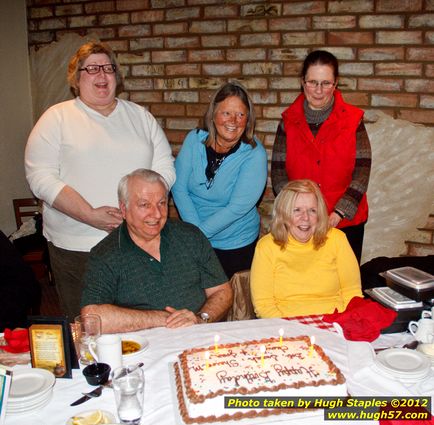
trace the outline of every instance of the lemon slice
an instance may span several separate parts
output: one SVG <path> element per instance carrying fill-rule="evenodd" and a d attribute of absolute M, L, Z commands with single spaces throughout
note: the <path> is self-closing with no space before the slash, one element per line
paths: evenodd
<path fill-rule="evenodd" d="M 73 417 L 72 420 L 72 425 L 97 425 L 106 423 L 105 420 L 106 420 L 105 416 L 100 410 L 96 410 L 96 411 L 91 413 L 91 414 L 85 416 L 81 416 Z"/>
<path fill-rule="evenodd" d="M 103 414 L 103 422 L 102 420 L 101 424 L 110 424 L 112 421 Z"/>
<path fill-rule="evenodd" d="M 93 362 L 94 360 L 94 359 L 91 353 L 87 351 L 86 351 L 85 355 L 85 359 L 88 361 Z"/>

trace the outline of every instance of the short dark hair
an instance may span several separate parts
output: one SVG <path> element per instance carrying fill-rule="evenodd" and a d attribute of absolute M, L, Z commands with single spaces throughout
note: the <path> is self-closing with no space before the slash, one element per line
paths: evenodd
<path fill-rule="evenodd" d="M 308 71 L 309 67 L 315 65 L 327 65 L 332 67 L 335 80 L 339 77 L 339 67 L 337 58 L 331 53 L 327 51 L 323 50 L 317 50 L 310 53 L 304 60 L 302 69 L 301 74 L 302 79 L 304 80 Z"/>

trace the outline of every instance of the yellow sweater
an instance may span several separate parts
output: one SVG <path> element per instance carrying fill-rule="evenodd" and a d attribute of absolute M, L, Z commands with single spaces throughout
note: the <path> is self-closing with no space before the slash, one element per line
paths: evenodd
<path fill-rule="evenodd" d="M 340 313 L 344 310 L 353 296 L 362 296 L 360 274 L 358 263 L 344 233 L 337 229 L 333 228 L 329 231 L 327 242 L 318 250 L 314 249 L 312 240 L 306 243 L 301 243 L 290 237 L 284 251 L 273 240 L 272 234 L 268 234 L 259 240 L 257 245 L 251 269 L 251 287 L 252 299 L 257 316 L 261 318 L 284 317 L 303 315 L 332 313 L 336 307 Z"/>

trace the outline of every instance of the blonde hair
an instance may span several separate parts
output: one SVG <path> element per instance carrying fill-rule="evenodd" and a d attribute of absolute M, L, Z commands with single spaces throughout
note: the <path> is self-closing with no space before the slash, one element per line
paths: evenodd
<path fill-rule="evenodd" d="M 299 193 L 311 193 L 315 195 L 317 200 L 318 206 L 317 213 L 318 221 L 313 234 L 313 244 L 315 249 L 319 249 L 324 244 L 327 239 L 327 234 L 329 230 L 328 211 L 324 199 L 318 186 L 315 182 L 306 179 L 300 180 L 293 180 L 283 187 L 281 191 L 276 198 L 274 203 L 270 227 L 270 231 L 276 244 L 280 245 L 282 250 L 285 248 L 290 234 L 289 227 L 289 223 L 293 215 L 294 205 Z"/>
<path fill-rule="evenodd" d="M 99 42 L 88 42 L 79 48 L 71 59 L 68 65 L 67 80 L 72 90 L 77 97 L 80 93 L 79 92 L 80 68 L 82 68 L 85 61 L 91 54 L 106 54 L 109 58 L 111 63 L 115 65 L 115 73 L 117 86 L 122 85 L 122 76 L 114 53 L 111 48 L 107 44 Z"/>

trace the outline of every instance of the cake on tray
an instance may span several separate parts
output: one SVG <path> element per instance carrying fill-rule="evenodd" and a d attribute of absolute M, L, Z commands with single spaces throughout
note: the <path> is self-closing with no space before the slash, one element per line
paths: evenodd
<path fill-rule="evenodd" d="M 219 345 L 217 350 L 213 347 L 188 349 L 180 354 L 174 366 L 177 398 L 181 417 L 186 424 L 236 420 L 285 413 L 293 413 L 295 409 L 244 409 L 224 408 L 224 396 L 302 397 L 347 396 L 344 376 L 319 346 L 311 343 L 310 338 L 305 336 L 291 338 L 274 338 Z"/>

